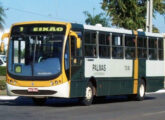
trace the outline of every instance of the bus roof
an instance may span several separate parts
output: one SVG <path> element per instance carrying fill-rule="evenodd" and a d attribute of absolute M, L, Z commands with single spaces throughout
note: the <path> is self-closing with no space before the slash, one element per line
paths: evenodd
<path fill-rule="evenodd" d="M 70 24 L 68 22 L 64 22 L 52 21 L 28 21 L 24 22 L 20 22 L 12 24 L 12 26 L 20 25 L 31 24 L 65 24 L 63 25 Z"/>
<path fill-rule="evenodd" d="M 129 35 L 133 34 L 133 30 L 129 30 L 121 28 L 114 28 L 108 27 L 96 26 L 88 25 L 84 25 L 84 29 L 89 30 L 93 30 L 107 32 L 117 33 L 126 34 L 131 34 Z M 137 31 L 138 33 L 138 35 L 143 36 L 158 37 L 163 37 L 163 34 L 159 33 L 153 33 L 145 32 Z"/>
<path fill-rule="evenodd" d="M 129 30 L 121 28 L 117 28 L 105 27 L 94 25 L 96 26 L 88 25 L 84 25 L 75 23 L 71 23 L 72 25 L 72 29 L 75 30 L 83 31 L 84 29 L 89 30 L 101 31 L 106 32 L 118 33 L 125 34 L 134 34 L 134 31 L 133 30 Z M 50 21 L 30 21 L 28 22 L 22 22 L 13 24 L 12 26 L 26 24 L 69 24 L 68 22 L 64 22 Z M 165 34 L 164 35 L 160 33 L 153 33 L 145 32 L 137 31 L 138 33 L 138 35 L 143 36 L 158 37 L 163 37 Z"/>

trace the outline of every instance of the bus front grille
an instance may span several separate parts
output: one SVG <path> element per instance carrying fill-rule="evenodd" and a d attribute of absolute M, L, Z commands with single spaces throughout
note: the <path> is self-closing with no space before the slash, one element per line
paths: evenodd
<path fill-rule="evenodd" d="M 53 94 L 57 93 L 57 91 L 47 90 L 40 90 L 37 92 L 29 92 L 26 90 L 13 90 L 11 91 L 15 94 L 22 95 L 53 95 Z"/>

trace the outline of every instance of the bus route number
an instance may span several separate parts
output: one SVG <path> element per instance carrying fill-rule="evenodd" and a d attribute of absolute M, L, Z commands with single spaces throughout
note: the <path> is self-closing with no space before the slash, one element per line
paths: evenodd
<path fill-rule="evenodd" d="M 130 66 L 127 66 L 126 64 L 125 69 L 127 71 L 131 70 L 130 69 Z"/>

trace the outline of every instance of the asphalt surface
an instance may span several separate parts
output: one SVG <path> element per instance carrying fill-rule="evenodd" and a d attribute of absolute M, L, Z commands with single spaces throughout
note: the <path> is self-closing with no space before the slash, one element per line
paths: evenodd
<path fill-rule="evenodd" d="M 105 99 L 97 101 L 97 102 L 90 106 L 82 106 L 79 104 L 77 99 L 48 99 L 48 100 L 44 106 L 35 106 L 30 98 L 20 97 L 14 100 L 0 100 L 0 120 L 165 120 L 165 93 L 160 93 L 158 94 L 147 94 L 145 100 L 143 101 L 130 101 L 124 96 L 108 97 Z"/>

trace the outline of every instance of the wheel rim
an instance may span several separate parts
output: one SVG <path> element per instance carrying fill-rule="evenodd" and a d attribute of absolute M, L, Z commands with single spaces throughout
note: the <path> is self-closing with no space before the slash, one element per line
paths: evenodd
<path fill-rule="evenodd" d="M 140 92 L 139 90 L 140 94 L 140 97 L 144 97 L 145 89 L 144 90 L 144 85 L 142 85 L 144 84 L 140 85 Z"/>
<path fill-rule="evenodd" d="M 92 98 L 92 88 L 91 87 L 87 87 L 86 90 L 86 99 L 89 100 Z"/>

